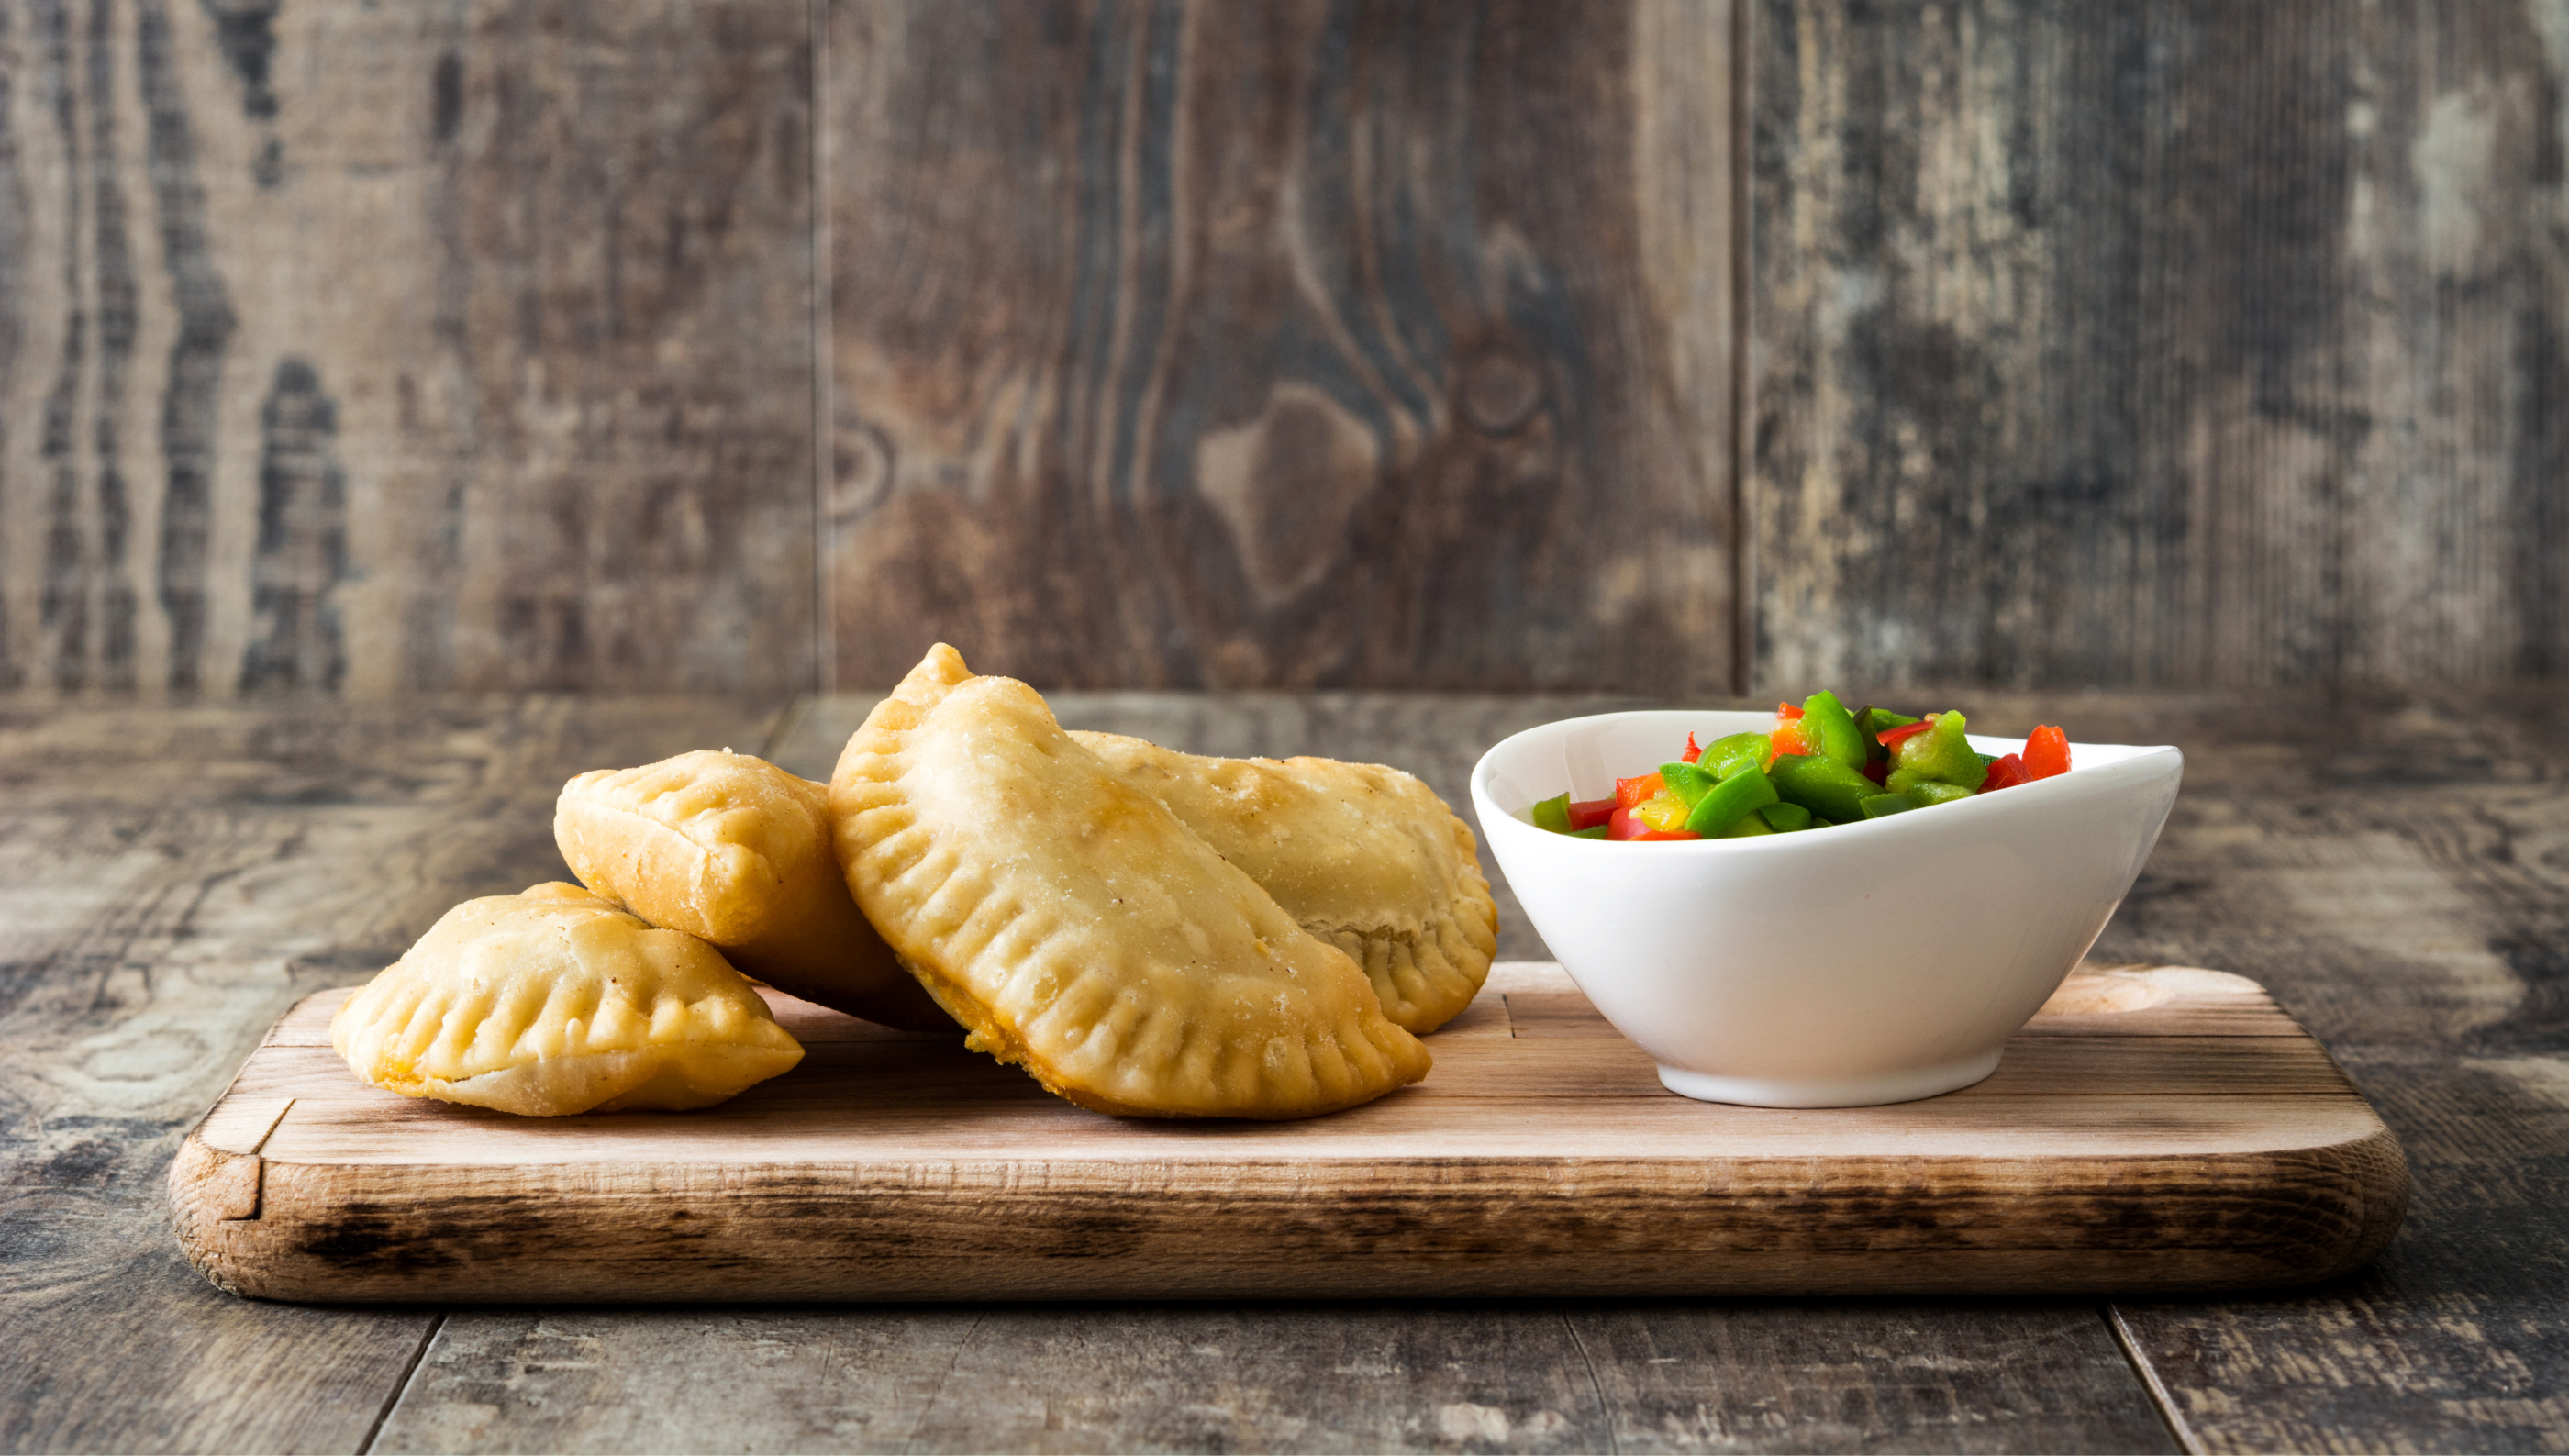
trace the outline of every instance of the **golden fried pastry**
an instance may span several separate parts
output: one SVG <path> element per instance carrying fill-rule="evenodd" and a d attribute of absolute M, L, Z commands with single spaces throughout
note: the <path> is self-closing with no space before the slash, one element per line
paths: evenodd
<path fill-rule="evenodd" d="M 967 1044 L 1025 1068 L 1050 1090 L 1086 1108 L 1123 1115 L 1291 1119 L 1360 1104 L 1424 1076 L 1431 1062 L 1423 1045 L 1384 1017 L 1361 970 L 1340 951 L 1308 935 L 1253 881 L 1180 823 L 1160 801 L 1125 783 L 1060 728 L 1038 693 L 1014 679 L 972 676 L 952 648 L 938 644 L 851 738 L 831 785 L 831 809 L 841 857 L 858 903 L 939 1002 L 972 1032 Z"/>
<path fill-rule="evenodd" d="M 1310 757 L 1242 760 L 1184 754 L 1120 735 L 1075 731 L 1071 737 L 1098 755 L 1117 776 L 1161 801 L 1189 828 L 1268 892 L 1304 929 L 1340 948 L 1365 969 L 1387 1017 L 1407 1030 L 1424 1035 L 1468 1006 L 1485 979 L 1496 948 L 1496 909 L 1468 827 L 1419 779 L 1393 768 Z"/>
<path fill-rule="evenodd" d="M 952 1029 L 952 1024 L 903 968 L 849 896 L 830 836 L 826 789 L 755 757 L 701 750 L 637 768 L 585 773 L 568 781 L 557 802 L 553 833 L 563 858 L 585 887 L 657 925 L 711 941 L 739 968 L 801 998 L 874 1021 L 921 1029 Z"/>
<path fill-rule="evenodd" d="M 804 1054 L 751 985 L 706 942 L 678 931 L 656 928 L 578 887 L 554 882 L 512 896 L 474 900 L 453 908 L 404 955 L 346 1001 L 332 1022 L 333 1046 L 362 1080 L 395 1092 L 532 1116 L 639 1109 L 679 1110 L 710 1106 L 795 1066 Z"/>

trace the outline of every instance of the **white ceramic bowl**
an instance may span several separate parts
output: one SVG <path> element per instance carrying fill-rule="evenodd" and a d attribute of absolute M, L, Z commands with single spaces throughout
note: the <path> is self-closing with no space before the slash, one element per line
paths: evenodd
<path fill-rule="evenodd" d="M 1735 840 L 1622 843 L 1577 839 L 1540 830 L 1523 818 L 1533 804 L 1568 790 L 1577 801 L 1612 797 L 1615 777 L 1645 773 L 1676 757 L 1689 729 L 1702 741 L 1773 727 L 1771 713 L 1651 710 L 1570 719 L 1514 734 L 1481 757 L 1470 783 L 1486 842 L 1537 930 L 1603 1015 L 1657 1062 L 1662 1085 L 1689 1098 L 1775 1107 L 1863 1106 L 1929 1097 L 1977 1083 L 1996 1069 L 2004 1042 L 2035 1012 L 2089 948 L 2145 863 L 2178 790 L 2183 758 L 2176 748 L 2073 743 L 2069 773 L 1956 803 L 1810 832 Z M 1973 736 L 1982 753 L 2015 752 L 2021 742 Z"/>

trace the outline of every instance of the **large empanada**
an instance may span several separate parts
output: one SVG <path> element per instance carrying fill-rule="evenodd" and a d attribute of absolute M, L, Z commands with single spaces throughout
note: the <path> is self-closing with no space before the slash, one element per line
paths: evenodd
<path fill-rule="evenodd" d="M 716 1104 L 799 1063 L 804 1053 L 751 985 L 706 942 L 681 932 L 653 927 L 579 887 L 554 882 L 512 896 L 473 900 L 451 909 L 405 955 L 346 1000 L 332 1022 L 333 1046 L 363 1081 L 400 1093 L 536 1116 L 643 1109 L 680 1110 Z"/>
<path fill-rule="evenodd" d="M 794 995 L 871 1020 L 920 1029 L 952 1029 L 952 1024 L 905 970 L 850 897 L 830 835 L 826 789 L 754 757 L 698 750 L 634 769 L 587 772 L 568 781 L 557 802 L 553 833 L 571 872 L 589 889 L 659 926 L 687 932 L 716 945 L 738 968 Z"/>
<path fill-rule="evenodd" d="M 1126 782 L 1153 795 L 1226 859 L 1254 879 L 1305 929 L 1345 951 L 1365 969 L 1387 1017 L 1413 1034 L 1431 1032 L 1468 1006 L 1485 979 L 1496 947 L 1496 909 L 1468 828 L 1420 779 L 1392 768 L 1309 757 L 1242 760 L 1184 754 L 1121 735 L 1077 731 L 1070 734 Z"/>
<path fill-rule="evenodd" d="M 1425 1075 L 1431 1060 L 1421 1043 L 1384 1017 L 1364 975 L 1342 952 L 1310 936 L 1246 875 L 1063 732 L 1036 691 L 1012 679 L 972 676 L 952 648 L 938 644 L 851 738 L 832 781 L 831 806 L 842 859 L 858 903 L 940 1003 L 971 1030 L 970 1045 L 1028 1069 L 1048 1089 L 1083 1106 L 1120 1115 L 1294 1118 L 1360 1104 Z"/>

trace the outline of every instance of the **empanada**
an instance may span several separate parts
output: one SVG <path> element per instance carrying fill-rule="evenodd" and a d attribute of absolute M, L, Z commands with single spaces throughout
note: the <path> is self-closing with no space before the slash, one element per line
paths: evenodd
<path fill-rule="evenodd" d="M 516 895 L 470 901 L 452 909 L 404 955 L 346 1001 L 332 1022 L 333 1046 L 362 1080 L 394 1092 L 536 1116 L 643 1109 L 680 1110 L 713 1105 L 798 1064 L 804 1051 L 773 1017 L 757 991 L 706 942 L 678 931 L 656 928 L 578 887 L 554 882 Z"/>
<path fill-rule="evenodd" d="M 553 833 L 563 858 L 585 887 L 659 926 L 687 932 L 716 945 L 735 966 L 792 994 L 866 1019 L 922 1030 L 953 1026 L 897 960 L 849 896 L 830 836 L 826 789 L 754 757 L 698 750 L 634 769 L 587 772 L 568 781 L 557 802 Z"/>
<path fill-rule="evenodd" d="M 1256 883 L 1062 731 L 1036 691 L 1009 678 L 973 677 L 953 649 L 939 643 L 851 738 L 831 783 L 831 809 L 841 857 L 858 903 L 939 1002 L 972 1031 L 968 1044 L 1026 1069 L 1050 1090 L 1083 1106 L 1120 1115 L 1291 1118 L 1354 1106 L 1424 1076 L 1431 1060 L 1420 1042 L 1384 1017 L 1362 971 L 1340 951 L 1305 933 Z"/>
<path fill-rule="evenodd" d="M 1397 769 L 1318 758 L 1231 759 L 1183 754 L 1120 735 L 1077 731 L 1070 734 L 1126 782 L 1156 797 L 1220 854 L 1256 881 L 1305 929 L 1340 948 L 1365 969 L 1387 1017 L 1412 1033 L 1429 1033 L 1466 1008 L 1486 978 L 1496 947 L 1496 909 L 1468 828 L 1422 781 Z"/>

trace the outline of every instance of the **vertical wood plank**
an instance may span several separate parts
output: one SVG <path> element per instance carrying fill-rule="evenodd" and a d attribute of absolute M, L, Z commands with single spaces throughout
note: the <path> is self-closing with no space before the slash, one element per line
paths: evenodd
<path fill-rule="evenodd" d="M 1757 16 L 1754 189 L 1758 370 L 1754 439 L 1761 674 L 1771 682 L 2240 683 L 2433 680 L 2558 674 L 2569 639 L 2569 233 L 2560 223 L 2569 129 L 2569 9 L 2558 0 L 2470 6 L 2157 3 L 2100 10 L 2045 1 L 1852 6 L 1837 0 L 1764 0 Z"/>
<path fill-rule="evenodd" d="M 451 0 L 391 6 L 282 6 L 274 0 L 33 0 L 8 14 L 13 61 L 0 121 L 0 679 L 54 691 L 318 689 L 370 696 L 412 689 L 518 687 L 782 691 L 810 683 L 812 656 L 810 34 L 806 6 L 791 0 L 585 5 L 572 0 Z"/>
<path fill-rule="evenodd" d="M 1051 686 L 1403 686 L 1521 688 L 1639 682 L 1677 691 L 1730 686 L 1736 529 L 1728 455 L 1731 368 L 1728 5 L 1646 3 L 1577 11 L 1534 5 L 1064 3 L 1018 12 L 886 0 L 837 0 L 829 10 L 832 422 L 826 509 L 836 681 L 888 685 L 939 636 L 985 667 Z"/>

